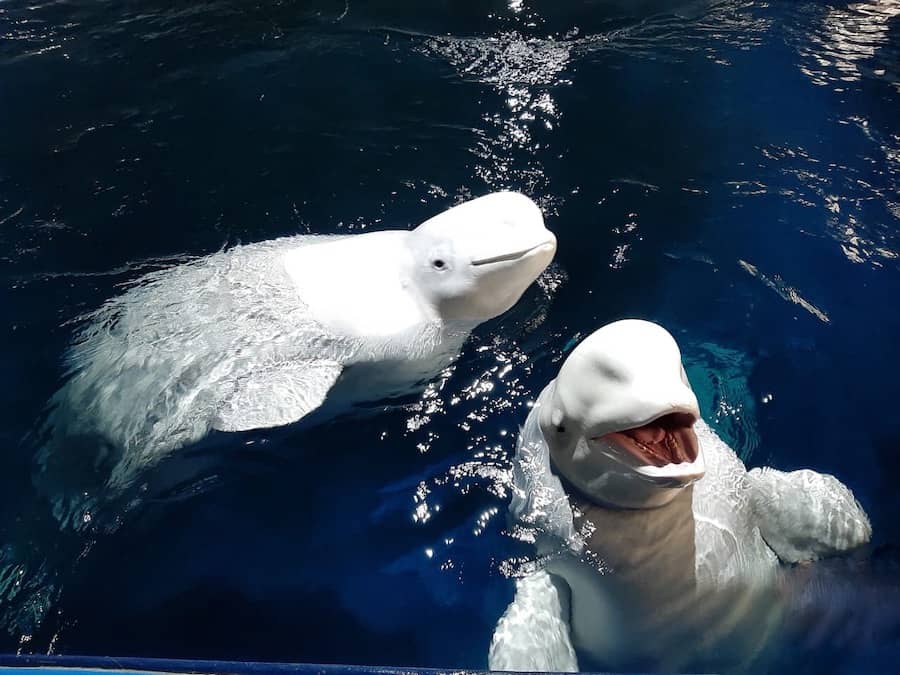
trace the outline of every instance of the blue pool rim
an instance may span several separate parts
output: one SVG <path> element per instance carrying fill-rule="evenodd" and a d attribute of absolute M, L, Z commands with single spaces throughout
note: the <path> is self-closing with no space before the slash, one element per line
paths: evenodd
<path fill-rule="evenodd" d="M 30 670 L 39 670 L 43 673 L 59 673 L 67 675 L 123 672 L 164 673 L 256 674 L 267 673 L 296 673 L 306 675 L 474 675 L 487 672 L 467 669 L 446 669 L 382 666 L 296 663 L 281 663 L 204 660 L 164 659 L 135 657 L 32 655 L 0 655 L 0 673 Z"/>
<path fill-rule="evenodd" d="M 438 675 L 473 671 L 458 671 L 431 669 L 298 663 L 281 663 L 180 659 L 167 659 L 132 657 L 88 656 L 0 655 L 0 672 L 12 670 L 34 670 L 64 672 L 70 675 L 75 672 L 83 673 L 112 672 L 181 673 L 213 673 L 217 674 L 236 673 L 296 673 L 306 675 L 411 675 L 418 673 Z"/>

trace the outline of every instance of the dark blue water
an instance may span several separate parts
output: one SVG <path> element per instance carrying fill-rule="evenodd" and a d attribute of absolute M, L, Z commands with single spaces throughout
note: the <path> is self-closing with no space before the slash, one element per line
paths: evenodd
<path fill-rule="evenodd" d="M 854 490 L 873 519 L 876 561 L 899 545 L 900 357 L 900 3 L 700 1 L 480 2 L 166 2 L 9 0 L 0 4 L 0 529 L 0 650 L 462 667 L 483 667 L 493 625 L 512 596 L 511 560 L 525 551 L 504 532 L 509 461 L 517 426 L 571 344 L 609 320 L 636 315 L 661 322 L 679 338 L 704 414 L 750 466 L 811 467 L 837 475 Z M 554 267 L 509 315 L 479 328 L 445 382 L 416 404 L 367 419 L 214 438 L 151 469 L 128 496 L 101 509 L 80 533 L 60 528 L 32 480 L 36 429 L 47 401 L 64 379 L 62 357 L 80 317 L 144 272 L 228 246 L 301 232 L 340 233 L 379 227 L 410 227 L 463 198 L 502 188 L 523 190 L 540 202 L 560 245 Z M 875 630 L 847 630 L 848 639 L 814 649 L 810 667 L 818 672 L 890 665 L 897 646 Z M 837 604 L 897 588 L 897 566 L 866 564 L 836 573 L 828 592 Z"/>

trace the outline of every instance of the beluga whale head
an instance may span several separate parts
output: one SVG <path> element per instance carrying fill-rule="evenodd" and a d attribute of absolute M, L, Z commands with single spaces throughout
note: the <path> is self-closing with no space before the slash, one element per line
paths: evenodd
<path fill-rule="evenodd" d="M 542 393 L 540 401 L 540 425 L 555 468 L 578 490 L 597 503 L 620 508 L 651 508 L 667 504 L 685 487 L 704 475 L 704 460 L 693 426 L 700 416 L 697 400 L 688 381 L 675 340 L 666 330 L 654 323 L 633 319 L 614 322 L 597 330 L 577 346 L 564 362 L 557 377 Z"/>
<path fill-rule="evenodd" d="M 513 192 L 497 192 L 463 203 L 427 220 L 408 234 L 407 246 L 412 257 L 411 277 L 421 296 L 442 319 L 450 321 L 481 322 L 497 316 L 511 308 L 551 261 L 556 249 L 556 238 L 545 226 L 540 208 L 529 197 Z"/>

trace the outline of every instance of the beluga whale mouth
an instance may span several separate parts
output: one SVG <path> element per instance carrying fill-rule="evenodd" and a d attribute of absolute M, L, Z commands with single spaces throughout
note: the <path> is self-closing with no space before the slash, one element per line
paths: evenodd
<path fill-rule="evenodd" d="M 555 248 L 555 238 L 554 238 L 531 247 L 510 253 L 477 259 L 473 259 L 471 265 L 476 266 L 511 261 L 515 261 L 537 252 L 542 251 L 548 251 L 552 252 Z"/>
<path fill-rule="evenodd" d="M 648 466 L 661 467 L 695 462 L 699 454 L 699 444 L 693 426 L 697 419 L 692 413 L 671 413 L 662 416 L 644 425 L 616 432 L 612 432 L 591 440 L 601 440 L 616 446 L 630 455 L 639 462 Z"/>
<path fill-rule="evenodd" d="M 634 472 L 648 481 L 673 487 L 687 485 L 703 476 L 705 469 L 698 440 L 693 427 L 698 418 L 693 412 L 672 412 L 660 416 L 642 425 L 590 438 L 591 442 L 607 456 L 626 465 Z"/>

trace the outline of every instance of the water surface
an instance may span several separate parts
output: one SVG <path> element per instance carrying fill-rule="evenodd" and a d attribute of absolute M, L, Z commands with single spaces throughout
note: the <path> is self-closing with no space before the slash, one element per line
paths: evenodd
<path fill-rule="evenodd" d="M 633 315 L 662 322 L 678 337 L 705 416 L 749 464 L 832 472 L 852 487 L 872 517 L 878 551 L 899 544 L 897 473 L 900 315 L 900 2 L 603 1 L 575 2 L 240 2 L 10 1 L 0 4 L 0 300 L 5 350 L 0 357 L 0 649 L 28 651 L 482 668 L 494 623 L 512 596 L 514 561 L 526 551 L 504 532 L 510 457 L 528 406 L 575 342 L 606 321 Z M 64 376 L 62 357 L 79 319 L 144 272 L 236 244 L 298 233 L 348 233 L 383 227 L 408 228 L 464 198 L 503 188 L 520 189 L 539 201 L 560 244 L 555 264 L 511 313 L 478 329 L 458 362 L 415 403 L 368 419 L 217 437 L 152 469 L 129 496 L 93 513 L 82 531 L 61 530 L 32 481 L 33 431 Z M 877 664 L 887 642 L 865 647 L 852 636 L 818 649 L 818 672 Z"/>

